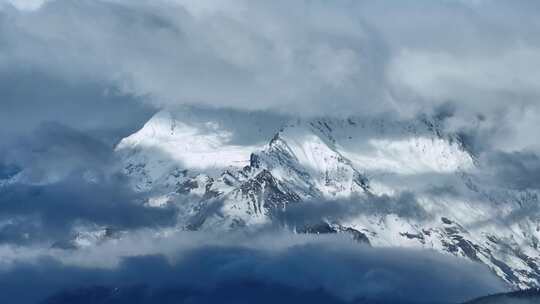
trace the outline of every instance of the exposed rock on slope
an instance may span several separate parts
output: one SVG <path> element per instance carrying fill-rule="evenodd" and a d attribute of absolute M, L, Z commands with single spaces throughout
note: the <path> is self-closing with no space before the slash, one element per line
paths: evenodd
<path fill-rule="evenodd" d="M 509 284 L 521 288 L 540 286 L 540 257 L 538 249 L 539 220 L 522 212 L 538 204 L 538 194 L 532 191 L 519 191 L 497 187 L 482 182 L 475 159 L 462 145 L 457 135 L 443 133 L 439 120 L 425 117 L 409 121 L 353 117 L 345 119 L 265 119 L 254 114 L 220 114 L 212 111 L 200 113 L 184 110 L 177 112 L 159 112 L 139 131 L 121 141 L 116 149 L 124 162 L 125 173 L 131 177 L 134 189 L 150 194 L 148 204 L 157 208 L 166 204 L 176 204 L 180 210 L 179 227 L 183 229 L 218 230 L 244 228 L 251 229 L 278 224 L 298 232 L 315 233 L 350 233 L 358 240 L 376 246 L 398 246 L 428 248 L 484 263 Z"/>

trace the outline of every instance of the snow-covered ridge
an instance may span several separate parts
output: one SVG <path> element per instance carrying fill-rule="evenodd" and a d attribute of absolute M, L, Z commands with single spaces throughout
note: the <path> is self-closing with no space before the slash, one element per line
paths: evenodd
<path fill-rule="evenodd" d="M 249 145 L 236 145 L 231 142 L 232 133 L 221 126 L 218 122 L 208 121 L 201 125 L 191 124 L 178 120 L 169 112 L 159 112 L 146 123 L 142 129 L 132 135 L 121 140 L 116 149 L 117 151 L 138 150 L 142 155 L 147 151 L 154 151 L 150 154 L 159 155 L 161 161 L 175 162 L 186 168 L 202 170 L 215 169 L 219 170 L 229 166 L 243 166 L 248 164 L 250 154 L 263 146 Z M 144 155 L 151 163 L 153 155 Z"/>
<path fill-rule="evenodd" d="M 402 129 L 396 134 L 390 134 L 380 126 L 386 122 L 376 121 L 364 121 L 350 118 L 345 121 L 324 119 L 303 120 L 299 119 L 288 123 L 278 132 L 278 123 L 268 126 L 262 131 L 260 125 L 256 125 L 256 121 L 238 122 L 238 128 L 256 130 L 262 133 L 275 133 L 288 143 L 301 166 L 324 173 L 329 160 L 328 155 L 337 153 L 357 168 L 367 171 L 383 171 L 388 173 L 409 174 L 436 172 L 447 173 L 470 169 L 473 165 L 473 160 L 467 152 L 463 151 L 457 142 L 452 142 L 433 135 L 422 123 L 395 126 Z M 217 118 L 196 119 L 182 112 L 161 111 L 153 117 L 137 132 L 123 139 L 116 147 L 116 151 L 123 154 L 133 163 L 144 163 L 151 178 L 156 179 L 166 171 L 169 165 L 174 164 L 184 169 L 191 169 L 203 172 L 218 172 L 228 167 L 242 167 L 248 164 L 251 154 L 264 150 L 269 143 L 264 141 L 244 143 L 236 143 L 231 139 L 236 135 Z"/>
<path fill-rule="evenodd" d="M 183 109 L 175 112 L 160 111 L 139 131 L 121 141 L 116 149 L 124 163 L 125 173 L 131 177 L 135 189 L 149 194 L 148 206 L 155 207 L 174 203 L 180 210 L 178 224 L 180 229 L 221 230 L 258 227 L 275 223 L 295 226 L 296 231 L 314 233 L 349 233 L 356 239 L 377 246 L 400 246 L 429 248 L 470 259 L 486 264 L 504 280 L 518 287 L 538 286 L 540 282 L 540 257 L 538 253 L 539 223 L 526 217 L 520 222 L 508 223 L 492 220 L 512 213 L 526 205 L 538 203 L 537 196 L 493 188 L 479 183 L 474 176 L 476 167 L 474 158 L 463 148 L 457 136 L 444 133 L 437 120 L 424 117 L 409 121 L 393 119 L 352 117 L 344 119 L 331 118 L 291 119 L 264 118 L 266 115 Z M 319 214 L 322 222 L 305 224 L 282 222 L 284 214 L 296 208 L 319 208 L 317 202 L 327 202 L 348 212 L 341 214 Z"/>

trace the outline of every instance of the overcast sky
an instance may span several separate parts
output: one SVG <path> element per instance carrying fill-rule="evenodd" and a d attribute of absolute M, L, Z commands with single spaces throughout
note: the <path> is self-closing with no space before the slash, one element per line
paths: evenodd
<path fill-rule="evenodd" d="M 0 6 L 0 75 L 4 93 L 0 117 L 3 131 L 33 126 L 41 120 L 53 120 L 83 128 L 126 128 L 144 117 L 139 108 L 191 104 L 251 110 L 269 109 L 303 116 L 308 115 L 394 112 L 409 117 L 421 111 L 430 113 L 442 105 L 452 104 L 459 116 L 453 123 L 458 126 L 471 121 L 478 113 L 487 118 L 485 125 L 496 122 L 507 141 L 498 145 L 507 150 L 536 147 L 534 130 L 540 114 L 538 98 L 540 94 L 540 22 L 537 18 L 540 6 L 536 1 L 461 0 L 353 1 L 246 1 L 136 0 L 28 1 L 2 0 Z"/>

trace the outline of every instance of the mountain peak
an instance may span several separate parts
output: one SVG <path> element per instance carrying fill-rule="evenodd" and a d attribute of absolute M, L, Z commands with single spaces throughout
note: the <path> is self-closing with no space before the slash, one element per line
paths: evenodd
<path fill-rule="evenodd" d="M 409 121 L 386 118 L 299 118 L 267 121 L 261 113 L 222 113 L 193 110 L 159 112 L 139 131 L 122 140 L 115 149 L 125 164 L 125 172 L 131 179 L 136 190 L 148 194 L 149 206 L 158 208 L 166 204 L 176 204 L 180 210 L 179 221 L 180 228 L 207 230 L 256 229 L 270 225 L 294 226 L 297 231 L 319 231 L 323 222 L 335 232 L 348 231 L 374 246 L 396 246 L 428 248 L 483 263 L 508 283 L 518 287 L 530 287 L 540 284 L 540 257 L 531 238 L 540 238 L 533 222 L 525 220 L 515 228 L 502 223 L 490 222 L 490 218 L 522 208 L 523 195 L 484 186 L 474 175 L 476 168 L 473 156 L 460 145 L 456 135 L 443 133 L 438 121 L 425 116 Z M 296 217 L 308 217 L 309 221 L 302 220 L 304 227 L 284 221 Z M 447 182 L 460 189 L 444 190 Z M 248 130 L 252 137 L 241 135 Z"/>

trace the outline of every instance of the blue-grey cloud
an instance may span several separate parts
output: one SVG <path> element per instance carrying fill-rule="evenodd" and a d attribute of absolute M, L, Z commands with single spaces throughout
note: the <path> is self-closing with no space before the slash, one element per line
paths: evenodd
<path fill-rule="evenodd" d="M 22 64 L 0 70 L 0 92 L 2 92 L 0 106 L 0 135 L 5 143 L 0 149 L 0 153 L 8 147 L 13 141 L 29 135 L 38 128 L 40 124 L 50 122 L 61 124 L 82 132 L 87 132 L 111 145 L 123 137 L 139 128 L 153 114 L 155 110 L 141 102 L 140 98 L 121 93 L 115 85 L 89 79 L 85 81 L 70 80 L 54 75 L 49 71 Z"/>
<path fill-rule="evenodd" d="M 155 227 L 174 224 L 176 212 L 173 208 L 158 209 L 145 207 L 145 198 L 142 194 L 133 192 L 117 164 L 112 148 L 107 144 L 87 134 L 56 123 L 47 123 L 39 126 L 38 130 L 30 137 L 20 139 L 1 159 L 0 166 L 4 182 L 17 175 L 17 182 L 10 182 L 0 187 L 0 219 L 3 223 L 0 228 L 0 243 L 31 244 L 37 242 L 51 242 L 67 239 L 73 236 L 73 229 L 76 224 L 85 224 L 118 229 L 133 229 L 143 227 Z"/>
<path fill-rule="evenodd" d="M 236 245 L 232 241 L 225 246 L 202 244 L 168 258 L 160 255 L 145 255 L 124 258 L 117 267 L 105 269 L 64 264 L 53 257 L 44 257 L 31 263 L 19 263 L 0 273 L 0 284 L 5 287 L 0 299 L 8 302 L 29 303 L 57 294 L 54 299 L 76 299 L 80 301 L 92 291 L 92 286 L 104 286 L 120 292 L 115 302 L 113 295 L 108 303 L 125 303 L 120 300 L 140 295 L 142 303 L 149 303 L 153 300 L 165 301 L 186 300 L 190 303 L 210 303 L 220 299 L 230 302 L 248 302 L 258 298 L 264 303 L 270 303 L 289 295 L 294 299 L 305 301 L 311 299 L 318 303 L 325 300 L 335 303 L 362 303 L 374 300 L 378 303 L 454 303 L 480 295 L 504 290 L 505 286 L 484 267 L 464 260 L 429 252 L 401 249 L 375 249 L 358 245 L 344 239 L 331 239 L 300 243 L 276 251 L 261 248 L 257 249 Z M 112 294 L 98 290 L 94 295 L 106 299 Z M 265 240 L 276 243 L 283 242 L 277 236 Z M 251 242 L 260 242 L 255 235 Z M 132 286 L 145 286 L 141 290 Z"/>
<path fill-rule="evenodd" d="M 540 24 L 535 19 L 540 6 L 532 1 L 431 1 L 420 0 L 396 3 L 392 1 L 304 1 L 292 3 L 288 1 L 236 1 L 223 5 L 216 1 L 100 1 L 56 1 L 47 1 L 40 9 L 31 12 L 12 9 L 2 9 L 2 67 L 14 67 L 22 65 L 37 67 L 70 80 L 96 79 L 117 84 L 126 92 L 151 96 L 150 102 L 157 105 L 186 104 L 192 103 L 239 108 L 279 110 L 281 106 L 304 114 L 335 113 L 397 111 L 407 113 L 441 105 L 451 100 L 459 105 L 458 110 L 468 112 L 502 110 L 509 99 L 523 107 L 536 106 L 539 94 L 536 83 Z"/>
<path fill-rule="evenodd" d="M 275 210 L 272 215 L 278 223 L 285 226 L 300 229 L 325 222 L 338 222 L 349 219 L 352 219 L 361 215 L 384 215 L 393 214 L 403 218 L 413 218 L 420 221 L 429 219 L 429 215 L 423 207 L 418 203 L 414 193 L 410 192 L 403 192 L 393 196 L 385 195 L 370 195 L 366 197 L 355 197 L 348 199 L 340 199 L 329 201 L 323 199 L 319 200 L 313 200 L 300 203 L 288 205 L 286 210 Z"/>

